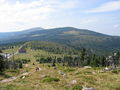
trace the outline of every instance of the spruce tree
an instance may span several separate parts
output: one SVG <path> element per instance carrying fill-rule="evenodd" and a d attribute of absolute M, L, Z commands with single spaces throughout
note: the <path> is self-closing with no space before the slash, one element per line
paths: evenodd
<path fill-rule="evenodd" d="M 2 72 L 4 69 L 4 58 L 1 54 L 0 56 L 0 71 Z"/>

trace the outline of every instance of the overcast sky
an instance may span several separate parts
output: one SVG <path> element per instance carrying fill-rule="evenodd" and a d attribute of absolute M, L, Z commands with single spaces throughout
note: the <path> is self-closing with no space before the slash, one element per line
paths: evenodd
<path fill-rule="evenodd" d="M 112 35 L 119 35 L 120 37 L 120 0 L 0 0 L 0 32 L 6 32 L 17 31 L 35 27 L 49 28 L 62 27 L 69 26 L 78 28 L 83 29 L 88 29 L 94 31 Z"/>

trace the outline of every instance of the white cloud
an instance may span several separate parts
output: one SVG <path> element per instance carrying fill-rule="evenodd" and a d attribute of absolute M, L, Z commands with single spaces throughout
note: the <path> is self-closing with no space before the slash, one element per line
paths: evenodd
<path fill-rule="evenodd" d="M 73 3 L 75 2 L 71 0 L 67 0 L 62 2 L 58 0 L 59 1 L 55 0 L 33 0 L 32 2 L 24 3 L 19 2 L 21 1 L 16 1 L 16 3 L 13 3 L 15 4 L 9 2 L 9 0 L 0 0 L 0 32 L 5 31 L 11 31 L 19 29 L 30 28 L 30 26 L 33 27 L 39 25 L 40 27 L 39 23 L 46 22 L 49 16 L 50 15 L 55 12 L 56 12 L 60 9 L 74 8 L 76 3 Z"/>
<path fill-rule="evenodd" d="M 115 0 L 117 1 L 113 1 L 106 3 L 105 3 L 100 6 L 96 8 L 95 8 L 85 11 L 87 13 L 95 13 L 104 12 L 108 12 L 113 11 L 120 10 L 120 0 Z"/>
<path fill-rule="evenodd" d="M 79 2 L 76 0 L 72 1 L 74 0 L 69 0 L 69 2 L 61 2 L 61 4 L 59 6 L 62 8 L 73 8 L 78 6 Z"/>
<path fill-rule="evenodd" d="M 6 1 L 4 0 L 0 0 L 0 4 L 4 3 Z"/>

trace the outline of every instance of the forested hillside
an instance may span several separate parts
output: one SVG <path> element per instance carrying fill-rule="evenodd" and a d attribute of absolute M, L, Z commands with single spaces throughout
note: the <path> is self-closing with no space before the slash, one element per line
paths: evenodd
<path fill-rule="evenodd" d="M 21 32 L 17 32 L 13 35 L 15 36 L 10 36 L 11 34 L 10 32 L 9 35 L 10 33 L 9 37 L 3 37 L 7 39 L 3 40 L 2 37 L 0 40 L 1 44 L 5 44 L 9 43 L 32 41 L 47 41 L 55 43 L 63 44 L 67 46 L 76 49 L 74 50 L 79 50 L 83 48 L 89 49 L 91 51 L 95 53 L 99 51 L 100 52 L 110 52 L 119 51 L 120 49 L 120 37 L 116 36 L 111 36 L 95 32 L 83 29 L 79 29 L 71 27 L 63 27 L 65 28 L 60 28 L 48 29 L 34 28 L 32 31 L 31 29 L 26 31 Z"/>

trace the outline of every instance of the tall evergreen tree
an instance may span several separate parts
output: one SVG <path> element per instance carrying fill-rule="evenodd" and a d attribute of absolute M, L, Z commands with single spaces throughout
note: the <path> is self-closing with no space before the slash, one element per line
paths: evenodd
<path fill-rule="evenodd" d="M 0 71 L 3 71 L 4 69 L 4 58 L 1 54 L 0 56 Z"/>

